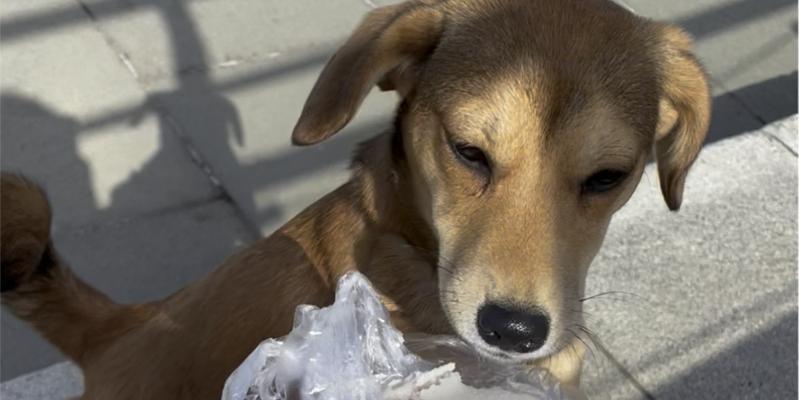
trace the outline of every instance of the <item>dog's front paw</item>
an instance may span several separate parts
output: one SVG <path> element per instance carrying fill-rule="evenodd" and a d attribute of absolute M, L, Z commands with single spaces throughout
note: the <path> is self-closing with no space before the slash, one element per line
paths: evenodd
<path fill-rule="evenodd" d="M 3 172 L 0 178 L 0 270 L 2 274 L 0 284 L 2 293 L 13 290 L 32 278 L 40 270 L 49 245 L 51 214 L 49 203 L 43 190 L 22 176 Z"/>

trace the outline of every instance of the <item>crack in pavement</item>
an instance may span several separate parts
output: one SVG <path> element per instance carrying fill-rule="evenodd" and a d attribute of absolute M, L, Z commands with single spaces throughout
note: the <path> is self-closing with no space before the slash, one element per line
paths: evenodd
<path fill-rule="evenodd" d="M 796 151 L 793 150 L 787 143 L 777 136 L 769 132 L 764 132 L 765 135 L 769 138 L 775 141 L 780 145 L 783 147 L 795 157 L 799 157 L 799 156 Z"/>
<path fill-rule="evenodd" d="M 594 345 L 611 363 L 624 377 L 628 381 L 648 400 L 655 400 L 655 398 L 648 389 L 646 389 L 642 383 L 600 342 L 596 341 L 595 340 Z"/>
<path fill-rule="evenodd" d="M 717 80 L 713 77 L 709 77 L 711 84 L 725 91 L 720 95 L 727 95 L 747 113 L 761 125 L 761 126 L 754 130 L 758 130 L 776 121 L 769 121 L 753 110 L 746 102 L 746 101 L 733 91 L 729 90 L 725 85 Z M 776 141 L 784 148 L 795 157 L 799 157 L 799 155 L 790 146 L 777 136 L 767 132 L 764 132 L 766 136 Z"/>
<path fill-rule="evenodd" d="M 137 111 L 142 113 L 148 110 L 153 112 L 166 122 L 165 129 L 178 139 L 181 148 L 193 163 L 208 180 L 212 187 L 221 194 L 214 197 L 220 197 L 230 205 L 239 220 L 247 229 L 249 235 L 256 239 L 262 237 L 259 227 L 247 218 L 246 214 L 235 201 L 221 180 L 214 171 L 211 164 L 204 158 L 185 130 L 167 109 L 165 105 L 151 103 L 152 94 L 150 85 L 143 79 L 130 58 L 119 43 L 115 41 L 109 33 L 104 30 L 99 22 L 99 17 L 84 0 L 74 0 L 91 21 L 92 27 L 98 32 L 112 52 L 116 55 L 130 74 L 145 98 L 144 102 Z M 202 66 L 190 67 L 186 70 L 177 71 L 178 76 L 194 73 L 206 73 L 217 66 Z M 243 59 L 229 60 L 221 64 L 228 64 L 220 67 L 230 68 L 233 60 L 238 67 L 251 60 Z M 276 58 L 275 52 L 266 54 L 265 58 Z"/>

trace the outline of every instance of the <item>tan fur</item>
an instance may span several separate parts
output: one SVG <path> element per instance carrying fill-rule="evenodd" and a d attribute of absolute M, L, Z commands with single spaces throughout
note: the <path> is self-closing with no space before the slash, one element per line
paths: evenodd
<path fill-rule="evenodd" d="M 656 152 L 661 187 L 668 206 L 673 210 L 679 209 L 686 176 L 689 168 L 696 158 L 707 133 L 711 106 L 710 93 L 703 69 L 692 53 L 692 46 L 690 38 L 678 28 L 667 25 L 660 25 L 660 37 L 662 41 L 660 49 L 661 86 L 663 95 L 661 102 L 661 115 L 665 116 L 657 128 L 658 138 Z"/>
<path fill-rule="evenodd" d="M 380 291 L 396 325 L 406 332 L 457 333 L 486 356 L 545 367 L 564 383 L 578 385 L 583 349 L 578 337 L 586 272 L 601 243 L 612 214 L 630 198 L 654 145 L 665 199 L 672 210 L 679 207 L 686 173 L 699 151 L 709 121 L 709 99 L 703 71 L 690 52 L 690 40 L 679 29 L 639 18 L 609 2 L 598 0 L 454 0 L 409 2 L 372 11 L 325 68 L 312 91 L 292 136 L 296 144 L 312 144 L 326 139 L 345 126 L 373 85 L 396 90 L 404 101 L 397 117 L 397 131 L 384 133 L 364 144 L 355 157 L 351 179 L 295 217 L 278 231 L 231 258 L 210 275 L 159 302 L 133 306 L 116 305 L 69 273 L 49 242 L 49 209 L 41 191 L 16 177 L 3 175 L 2 239 L 3 303 L 27 320 L 85 369 L 87 399 L 217 399 L 225 378 L 262 339 L 287 334 L 296 304 L 329 305 L 337 278 L 350 269 L 363 271 Z M 545 310 L 551 317 L 551 333 L 544 347 L 529 354 L 499 355 L 475 334 L 475 314 L 482 303 L 494 300 Z M 457 159 L 450 144 L 454 141 L 481 147 L 493 162 L 490 176 L 483 176 Z M 602 169 L 620 169 L 630 173 L 620 185 L 603 194 L 587 195 L 580 190 L 587 177 Z"/>

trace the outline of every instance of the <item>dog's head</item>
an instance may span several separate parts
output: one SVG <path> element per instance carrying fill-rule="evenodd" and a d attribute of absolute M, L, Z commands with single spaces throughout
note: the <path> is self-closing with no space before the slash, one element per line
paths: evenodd
<path fill-rule="evenodd" d="M 416 205 L 438 241 L 440 301 L 454 330 L 484 354 L 499 359 L 525 361 L 553 354 L 572 339 L 567 333 L 578 321 L 587 267 L 599 249 L 611 217 L 631 196 L 653 148 L 666 205 L 675 211 L 680 205 L 685 175 L 700 149 L 708 126 L 710 107 L 705 73 L 692 54 L 690 39 L 676 27 L 643 19 L 605 0 L 455 0 L 409 2 L 373 10 L 326 66 L 310 96 L 292 136 L 296 144 L 314 144 L 336 133 L 352 118 L 364 97 L 375 84 L 398 91 L 406 105 L 402 114 L 402 147 Z"/>

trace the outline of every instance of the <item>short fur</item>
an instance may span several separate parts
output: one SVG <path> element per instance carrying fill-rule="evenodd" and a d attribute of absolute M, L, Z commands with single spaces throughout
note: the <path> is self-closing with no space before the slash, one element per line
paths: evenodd
<path fill-rule="evenodd" d="M 231 257 L 205 278 L 160 301 L 138 305 L 118 305 L 74 276 L 58 255 L 49 237 L 50 209 L 42 191 L 19 176 L 2 175 L 2 301 L 13 313 L 28 321 L 85 371 L 85 399 L 218 399 L 224 380 L 260 341 L 288 333 L 296 304 L 329 305 L 337 278 L 351 269 L 363 271 L 380 291 L 396 325 L 406 332 L 457 333 L 484 355 L 507 362 L 542 364 L 564 383 L 578 385 L 583 351 L 577 332 L 587 268 L 599 248 L 612 214 L 626 202 L 637 184 L 653 147 L 665 200 L 671 209 L 679 208 L 686 174 L 698 153 L 708 126 L 710 107 L 706 77 L 691 51 L 690 39 L 676 27 L 640 18 L 606 0 L 446 0 L 408 2 L 372 10 L 324 69 L 310 95 L 292 137 L 296 144 L 309 145 L 330 137 L 346 125 L 373 86 L 397 91 L 402 100 L 395 128 L 361 145 L 355 156 L 350 180 L 306 209 L 279 230 Z M 502 352 L 485 344 L 475 332 L 476 310 L 488 300 L 548 312 L 552 330 L 544 346 L 529 354 Z M 628 175 L 615 188 L 601 194 L 585 193 L 585 179 L 602 169 L 624 170 Z M 482 173 L 465 164 L 452 150 L 458 142 L 482 148 L 490 162 L 490 173 Z"/>

